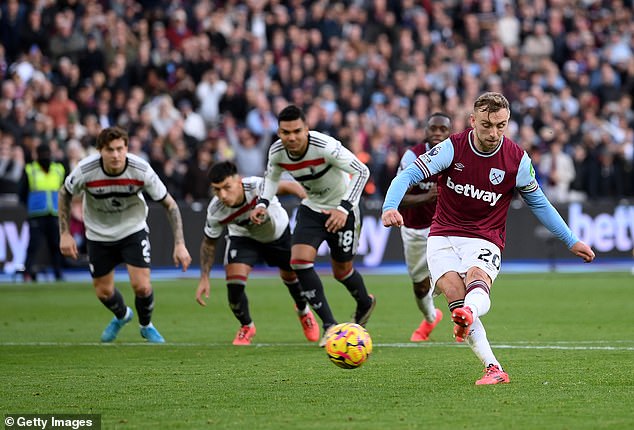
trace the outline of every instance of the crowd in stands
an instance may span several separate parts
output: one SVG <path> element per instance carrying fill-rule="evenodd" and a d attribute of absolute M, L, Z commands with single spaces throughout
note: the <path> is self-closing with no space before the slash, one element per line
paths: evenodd
<path fill-rule="evenodd" d="M 310 128 L 332 134 L 360 157 L 372 170 L 365 197 L 382 199 L 406 147 L 423 139 L 425 118 L 437 110 L 452 116 L 455 132 L 466 128 L 474 99 L 483 91 L 502 91 L 513 105 L 509 137 L 529 151 L 541 184 L 553 202 L 632 198 L 634 194 L 633 154 L 634 134 L 634 19 L 632 0 L 399 0 L 248 0 L 244 1 L 110 0 L 5 0 L 0 7 L 0 201 L 12 201 L 25 162 L 29 162 L 39 142 L 50 143 L 55 158 L 71 168 L 93 149 L 100 128 L 119 124 L 130 132 L 129 151 L 148 160 L 176 199 L 189 202 L 209 199 L 206 171 L 214 161 L 234 159 L 242 175 L 261 175 L 265 169 L 266 153 L 277 129 L 276 113 L 291 102 L 304 108 Z"/>

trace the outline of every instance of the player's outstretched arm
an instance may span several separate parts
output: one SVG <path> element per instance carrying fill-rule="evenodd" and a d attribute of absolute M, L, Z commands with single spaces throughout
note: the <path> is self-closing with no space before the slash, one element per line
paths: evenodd
<path fill-rule="evenodd" d="M 72 258 L 76 260 L 78 257 L 78 252 L 77 245 L 75 240 L 70 232 L 69 222 L 70 218 L 70 210 L 72 195 L 68 192 L 64 186 L 62 186 L 58 194 L 59 203 L 58 212 L 60 239 L 60 251 L 62 255 Z"/>
<path fill-rule="evenodd" d="M 583 262 L 589 263 L 593 261 L 595 257 L 595 253 L 592 250 L 590 246 L 581 241 L 577 241 L 570 249 L 571 252 L 585 261 Z"/>
<path fill-rule="evenodd" d="M 185 245 L 182 218 L 178 205 L 171 195 L 168 193 L 165 199 L 161 201 L 167 212 L 168 219 L 172 228 L 174 239 L 174 244 L 173 261 L 176 266 L 181 265 L 183 271 L 186 271 L 191 263 L 191 257 Z"/>
<path fill-rule="evenodd" d="M 200 277 L 196 293 L 196 301 L 202 306 L 206 306 L 206 302 L 202 297 L 209 298 L 210 288 L 210 282 L 209 275 L 215 256 L 216 240 L 208 237 L 204 235 L 200 248 L 200 266 L 201 270 Z"/>

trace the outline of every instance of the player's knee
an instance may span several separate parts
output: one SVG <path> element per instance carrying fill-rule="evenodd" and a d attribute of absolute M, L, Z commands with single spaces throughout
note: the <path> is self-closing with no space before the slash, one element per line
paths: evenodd
<path fill-rule="evenodd" d="M 141 297 L 145 297 L 149 296 L 152 292 L 152 288 L 150 284 L 141 284 L 139 285 L 132 285 L 133 291 L 134 289 L 135 296 Z"/>
<path fill-rule="evenodd" d="M 295 272 L 291 271 L 284 270 L 280 270 L 280 276 L 283 281 L 287 283 L 292 283 L 296 281 L 297 279 Z"/>
<path fill-rule="evenodd" d="M 413 284 L 413 288 L 415 296 L 419 298 L 425 297 L 428 293 L 430 289 L 430 284 L 427 282 L 422 281 L 424 282 L 417 282 Z"/>
<path fill-rule="evenodd" d="M 348 277 L 352 275 L 354 271 L 354 267 L 353 267 L 351 262 L 347 263 L 338 263 L 332 265 L 333 274 L 334 278 L 340 281 L 347 279 Z"/>

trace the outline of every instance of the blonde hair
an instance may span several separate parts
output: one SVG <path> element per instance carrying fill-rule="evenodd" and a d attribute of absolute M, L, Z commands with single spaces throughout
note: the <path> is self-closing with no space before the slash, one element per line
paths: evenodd
<path fill-rule="evenodd" d="M 497 112 L 503 109 L 507 109 L 510 113 L 510 105 L 508 101 L 505 96 L 499 93 L 495 92 L 486 92 L 478 97 L 474 103 L 474 111 L 487 112 L 492 113 Z"/>

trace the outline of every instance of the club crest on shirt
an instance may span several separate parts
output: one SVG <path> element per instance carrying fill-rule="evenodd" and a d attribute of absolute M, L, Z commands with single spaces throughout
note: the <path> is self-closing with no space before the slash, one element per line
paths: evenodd
<path fill-rule="evenodd" d="M 440 149 L 437 145 L 430 150 L 426 153 L 431 157 L 432 157 L 436 155 L 440 152 Z"/>
<path fill-rule="evenodd" d="M 505 171 L 495 168 L 491 168 L 489 176 L 490 182 L 495 185 L 499 185 L 503 180 L 505 175 Z"/>

